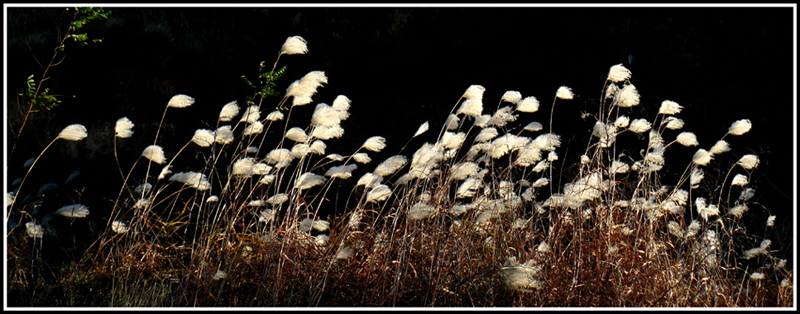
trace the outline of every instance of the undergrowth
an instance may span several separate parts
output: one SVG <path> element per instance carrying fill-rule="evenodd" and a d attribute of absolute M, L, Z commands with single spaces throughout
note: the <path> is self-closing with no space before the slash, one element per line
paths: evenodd
<path fill-rule="evenodd" d="M 277 61 L 270 72 L 261 64 L 258 80 L 246 82 L 257 90 L 244 107 L 233 101 L 222 107 L 215 130 L 199 129 L 191 139 L 173 138 L 159 131 L 136 162 L 109 170 L 125 179 L 107 220 L 82 258 L 54 270 L 46 260 L 47 248 L 62 245 L 53 222 L 67 216 L 71 224 L 89 215 L 89 208 L 80 204 L 58 204 L 59 210 L 42 205 L 42 190 L 25 198 L 18 197 L 26 177 L 13 183 L 14 191 L 7 193 L 9 305 L 16 306 L 395 306 L 710 307 L 793 306 L 793 263 L 782 258 L 791 244 L 775 244 L 774 216 L 761 216 L 750 210 L 755 189 L 748 180 L 760 161 L 753 153 L 736 159 L 729 152 L 752 126 L 749 120 L 734 121 L 730 129 L 718 131 L 719 140 L 704 150 L 679 117 L 683 106 L 664 99 L 655 117 L 637 117 L 640 97 L 625 66 L 613 65 L 601 90 L 594 128 L 585 133 L 588 143 L 578 161 L 566 168 L 561 138 L 551 127 L 561 119 L 556 108 L 569 105 L 574 95 L 568 86 L 556 90 L 550 113 L 539 113 L 539 99 L 512 91 L 505 93 L 492 114 L 484 114 L 483 86 L 471 85 L 455 104 L 434 142 L 427 142 L 413 152 L 404 153 L 408 143 L 394 156 L 375 163 L 369 156 L 395 146 L 380 136 L 367 137 L 359 149 L 341 154 L 328 152 L 328 143 L 344 136 L 351 102 L 345 95 L 317 105 L 311 117 L 289 119 L 297 108 L 311 104 L 317 89 L 329 82 L 323 71 L 313 71 L 293 83 L 278 102 L 272 104 L 274 81 L 284 73 Z M 189 95 L 175 95 L 165 106 L 161 121 L 195 102 Z M 189 146 L 197 146 L 205 153 L 193 169 L 174 169 L 174 163 L 197 160 L 181 154 Z M 125 117 L 117 121 L 114 145 L 125 145 L 134 124 Z M 278 54 L 305 54 L 306 41 L 297 36 L 289 38 Z M 55 140 L 79 141 L 86 137 L 85 127 L 71 124 Z M 159 144 L 168 141 L 186 142 L 178 152 L 165 152 Z M 344 209 L 333 214 L 329 208 L 346 198 Z M 431 131 L 425 121 L 411 138 Z M 542 121 L 521 125 L 519 120 L 538 117 Z M 747 231 L 751 225 L 761 226 L 764 234 Z M 666 166 L 678 175 L 664 176 Z M 309 121 L 296 126 L 288 121 Z M 285 136 L 269 136 L 269 130 Z"/>

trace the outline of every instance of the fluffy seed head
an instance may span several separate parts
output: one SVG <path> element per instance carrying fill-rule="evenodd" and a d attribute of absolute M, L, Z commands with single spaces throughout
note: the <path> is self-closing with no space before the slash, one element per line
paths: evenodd
<path fill-rule="evenodd" d="M 474 141 L 479 143 L 481 142 L 485 142 L 494 139 L 499 133 L 496 128 L 493 127 L 483 128 L 475 138 Z"/>
<path fill-rule="evenodd" d="M 429 123 L 426 121 L 421 125 L 412 137 L 412 138 L 420 135 L 426 132 L 429 128 Z"/>
<path fill-rule="evenodd" d="M 199 146 L 204 147 L 208 147 L 213 144 L 215 139 L 215 135 L 214 131 L 209 130 L 205 129 L 197 129 L 191 141 Z"/>
<path fill-rule="evenodd" d="M 232 126 L 228 125 L 226 125 L 218 128 L 214 133 L 215 137 L 214 141 L 217 143 L 224 144 L 230 144 L 234 139 L 234 135 L 232 130 Z"/>
<path fill-rule="evenodd" d="M 556 97 L 560 99 L 569 100 L 569 99 L 573 99 L 574 95 L 572 92 L 571 88 L 570 88 L 566 86 L 561 86 L 557 91 Z"/>
<path fill-rule="evenodd" d="M 617 96 L 616 104 L 620 107 L 624 107 L 624 108 L 637 106 L 640 100 L 640 96 L 635 86 L 631 84 L 626 84 L 620 91 Z"/>
<path fill-rule="evenodd" d="M 745 186 L 749 183 L 748 180 L 747 176 L 741 174 L 737 174 L 734 178 L 731 184 L 731 185 L 736 186 Z"/>
<path fill-rule="evenodd" d="M 279 205 L 289 200 L 289 198 L 287 194 L 283 193 L 279 193 L 279 194 L 274 195 L 267 199 L 267 203 L 274 206 Z"/>
<path fill-rule="evenodd" d="M 752 154 L 748 154 L 744 156 L 737 162 L 737 165 L 739 165 L 748 170 L 750 170 L 756 168 L 760 162 L 759 157 L 756 155 Z"/>
<path fill-rule="evenodd" d="M 379 136 L 373 136 L 366 140 L 362 147 L 368 150 L 375 152 L 379 152 L 384 148 L 386 147 L 385 141 L 387 140 L 383 137 Z"/>
<path fill-rule="evenodd" d="M 364 185 L 365 189 L 370 189 L 382 183 L 383 181 L 383 177 L 367 172 L 358 180 L 357 185 L 357 186 Z"/>
<path fill-rule="evenodd" d="M 607 80 L 614 82 L 621 82 L 626 80 L 631 77 L 631 72 L 621 64 L 618 64 L 611 67 L 607 76 Z"/>
<path fill-rule="evenodd" d="M 59 208 L 55 213 L 55 214 L 71 218 L 84 218 L 89 215 L 89 209 L 87 206 L 80 204 L 74 204 Z"/>
<path fill-rule="evenodd" d="M 183 172 L 177 173 L 171 176 L 169 180 L 172 181 L 177 181 L 201 191 L 209 190 L 211 188 L 211 184 L 203 173 L 195 172 Z"/>
<path fill-rule="evenodd" d="M 738 136 L 746 133 L 751 129 L 752 125 L 749 119 L 743 119 L 735 122 L 732 125 L 729 129 L 728 134 Z"/>
<path fill-rule="evenodd" d="M 115 233 L 119 233 L 120 234 L 125 233 L 129 231 L 129 227 L 123 222 L 119 221 L 113 221 L 112 224 L 112 229 Z"/>
<path fill-rule="evenodd" d="M 261 122 L 257 121 L 252 124 L 250 124 L 244 129 L 242 134 L 245 135 L 253 135 L 261 133 L 263 130 L 264 125 Z"/>
<path fill-rule="evenodd" d="M 295 187 L 299 190 L 304 190 L 322 184 L 326 181 L 326 178 L 323 176 L 308 172 L 303 174 L 297 179 L 295 183 Z"/>
<path fill-rule="evenodd" d="M 480 85 L 471 85 L 465 92 L 462 97 L 466 99 L 474 99 L 481 100 L 485 91 L 484 87 Z"/>
<path fill-rule="evenodd" d="M 332 127 L 321 126 L 317 126 L 313 128 L 311 133 L 311 137 L 323 140 L 328 140 L 334 138 L 340 138 L 344 134 L 344 130 L 341 126 L 337 125 Z"/>
<path fill-rule="evenodd" d="M 694 189 L 696 185 L 697 185 L 703 180 L 704 176 L 704 171 L 700 168 L 695 168 L 692 172 L 690 178 L 690 183 Z"/>
<path fill-rule="evenodd" d="M 718 140 L 715 144 L 710 150 L 711 154 L 716 155 L 730 151 L 730 148 L 727 142 L 723 140 Z"/>
<path fill-rule="evenodd" d="M 237 103 L 236 101 L 232 101 L 223 106 L 219 116 L 219 121 L 221 121 L 225 122 L 230 121 L 237 115 L 238 115 L 240 108 Z"/>
<path fill-rule="evenodd" d="M 311 96 L 317 93 L 317 88 L 329 82 L 323 71 L 311 71 L 302 78 L 292 83 L 287 90 L 285 97 L 294 96 L 292 106 L 300 106 L 308 104 L 312 102 Z"/>
<path fill-rule="evenodd" d="M 696 137 L 694 133 L 688 132 L 683 132 L 678 135 L 676 141 L 679 143 L 684 146 L 695 146 L 699 145 L 699 144 Z"/>
<path fill-rule="evenodd" d="M 307 45 L 307 41 L 300 36 L 292 36 L 287 38 L 285 42 L 282 46 L 280 54 L 292 55 L 297 54 L 306 54 L 308 51 Z"/>
<path fill-rule="evenodd" d="M 240 122 L 251 123 L 253 123 L 259 120 L 260 116 L 260 110 L 259 106 L 253 105 L 247 108 L 243 114 L 240 120 Z"/>
<path fill-rule="evenodd" d="M 355 161 L 359 163 L 366 164 L 371 162 L 371 158 L 369 157 L 367 153 L 357 153 L 352 156 L 352 157 Z"/>
<path fill-rule="evenodd" d="M 35 238 L 42 238 L 44 233 L 44 228 L 40 225 L 33 221 L 31 221 L 26 223 L 26 231 L 29 236 Z"/>
<path fill-rule="evenodd" d="M 672 115 L 680 113 L 683 107 L 681 106 L 677 103 L 673 101 L 667 100 L 666 100 L 662 102 L 662 103 L 658 113 L 661 114 L 668 115 Z"/>
<path fill-rule="evenodd" d="M 357 164 L 351 164 L 347 165 L 344 165 L 331 167 L 324 175 L 329 177 L 334 178 L 346 179 L 351 177 L 353 170 L 357 169 Z"/>
<path fill-rule="evenodd" d="M 115 125 L 115 133 L 116 137 L 123 138 L 130 138 L 133 134 L 132 127 L 135 125 L 126 117 L 118 119 Z"/>
<path fill-rule="evenodd" d="M 285 138 L 289 139 L 296 142 L 306 142 L 308 139 L 308 137 L 303 129 L 299 127 L 293 127 L 286 132 Z"/>
<path fill-rule="evenodd" d="M 266 120 L 270 121 L 274 121 L 283 120 L 284 116 L 285 115 L 281 112 L 276 110 L 272 112 L 267 115 Z"/>
<path fill-rule="evenodd" d="M 673 117 L 670 116 L 664 121 L 668 124 L 665 126 L 669 129 L 674 130 L 678 130 L 683 128 L 684 124 L 683 120 Z"/>
<path fill-rule="evenodd" d="M 505 92 L 501 99 L 501 101 L 510 102 L 508 103 L 517 104 L 522 98 L 522 96 L 520 92 L 516 91 L 508 91 L 506 92 Z"/>
<path fill-rule="evenodd" d="M 542 130 L 543 128 L 542 124 L 538 122 L 534 121 L 525 126 L 524 129 L 525 130 L 533 132 Z"/>
<path fill-rule="evenodd" d="M 412 221 L 424 219 L 432 216 L 435 212 L 435 208 L 427 203 L 421 202 L 417 202 L 419 203 L 414 204 L 410 210 L 409 208 L 408 214 L 408 218 Z"/>
<path fill-rule="evenodd" d="M 738 218 L 741 218 L 745 212 L 746 212 L 750 209 L 744 204 L 740 204 L 733 207 L 728 212 Z"/>
<path fill-rule="evenodd" d="M 629 126 L 629 130 L 636 133 L 642 133 L 647 131 L 651 129 L 651 124 L 645 119 L 636 119 L 631 122 Z"/>
<path fill-rule="evenodd" d="M 367 196 L 366 202 L 378 202 L 386 200 L 391 194 L 391 190 L 388 186 L 383 184 L 379 184 L 370 190 Z"/>
<path fill-rule="evenodd" d="M 628 127 L 630 123 L 630 119 L 626 116 L 619 116 L 615 122 L 614 123 L 615 126 L 619 128 L 623 128 Z"/>
<path fill-rule="evenodd" d="M 181 94 L 179 94 L 174 96 L 170 99 L 168 103 L 168 107 L 181 108 L 183 108 L 191 106 L 195 101 L 195 99 L 187 95 Z"/>
<path fill-rule="evenodd" d="M 483 108 L 482 99 L 465 99 L 455 114 L 464 114 L 468 116 L 475 117 L 482 115 Z"/>
<path fill-rule="evenodd" d="M 72 141 L 79 141 L 87 137 L 88 133 L 86 127 L 80 124 L 72 124 L 63 129 L 58 135 L 57 138 Z"/>
<path fill-rule="evenodd" d="M 310 148 L 309 152 L 314 154 L 321 155 L 325 154 L 325 151 L 327 147 L 325 143 L 323 141 L 319 140 L 315 140 L 310 146 Z"/>
<path fill-rule="evenodd" d="M 402 155 L 396 155 L 391 157 L 390 157 L 378 165 L 374 170 L 374 174 L 385 177 L 390 175 L 394 173 L 398 170 L 406 165 L 408 161 L 407 157 Z"/>
<path fill-rule="evenodd" d="M 531 113 L 538 111 L 540 103 L 539 102 L 535 97 L 531 96 L 525 98 L 518 102 L 517 101 L 517 106 L 516 110 L 520 112 L 524 112 Z"/>
<path fill-rule="evenodd" d="M 151 145 L 146 147 L 142 154 L 142 156 L 156 163 L 161 164 L 165 164 L 166 160 L 164 153 L 163 148 L 157 145 Z"/>
<path fill-rule="evenodd" d="M 707 151 L 704 149 L 699 149 L 695 154 L 693 157 L 692 162 L 700 166 L 704 166 L 708 164 L 713 158 L 712 154 Z"/>

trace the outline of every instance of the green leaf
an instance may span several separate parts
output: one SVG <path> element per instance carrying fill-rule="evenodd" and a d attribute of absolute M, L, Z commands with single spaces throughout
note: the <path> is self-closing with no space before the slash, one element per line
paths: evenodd
<path fill-rule="evenodd" d="M 248 79 L 247 78 L 245 75 L 241 75 L 240 78 L 245 81 L 246 84 L 253 88 L 256 88 L 254 84 Z"/>

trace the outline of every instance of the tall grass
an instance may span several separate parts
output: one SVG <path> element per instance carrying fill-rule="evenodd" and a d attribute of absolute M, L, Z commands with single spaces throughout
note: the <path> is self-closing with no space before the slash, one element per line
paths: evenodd
<path fill-rule="evenodd" d="M 719 141 L 704 150 L 679 117 L 684 107 L 665 99 L 655 117 L 636 117 L 641 98 L 623 65 L 612 66 L 600 94 L 593 130 L 586 131 L 587 145 L 573 165 L 552 125 L 573 117 L 559 116 L 558 106 L 569 106 L 574 96 L 568 86 L 556 90 L 550 115 L 539 115 L 539 99 L 512 90 L 504 94 L 493 113 L 484 113 L 483 86 L 471 85 L 455 104 L 433 143 L 425 143 L 411 154 L 403 154 L 411 140 L 393 156 L 378 163 L 369 155 L 399 146 L 376 135 L 346 134 L 343 124 L 349 117 L 350 99 L 342 95 L 315 108 L 308 124 L 291 125 L 294 108 L 309 105 L 318 89 L 329 82 L 323 71 L 313 71 L 293 83 L 276 104 L 258 94 L 243 108 L 235 101 L 222 106 L 215 129 L 198 129 L 192 139 L 166 138 L 160 130 L 133 165 L 117 164 L 124 180 L 105 226 L 85 256 L 70 272 L 82 274 L 81 280 L 54 285 L 73 292 L 77 305 L 124 306 L 633 306 L 793 306 L 793 274 L 791 263 L 779 257 L 788 252 L 768 238 L 781 235 L 771 229 L 775 217 L 762 217 L 747 209 L 755 189 L 748 181 L 759 160 L 754 154 L 735 159 L 729 151 L 752 126 L 749 120 L 734 121 L 730 129 L 718 131 Z M 33 291 L 31 274 L 41 274 L 40 245 L 50 234 L 34 228 L 43 219 L 28 213 L 33 201 L 12 201 L 10 212 L 21 221 L 6 234 L 12 254 L 11 291 Z M 340 154 L 328 151 L 328 144 L 344 136 L 364 143 L 360 148 Z M 178 115 L 196 100 L 179 94 L 169 101 L 162 115 Z M 203 150 L 201 162 L 194 168 L 176 169 L 173 164 L 195 159 L 181 155 L 191 145 Z M 307 53 L 305 39 L 290 36 L 279 55 Z M 129 138 L 133 123 L 126 118 L 117 121 L 116 137 Z M 168 141 L 186 141 L 178 152 L 164 151 L 159 144 Z M 747 221 L 758 220 L 767 232 L 762 234 L 749 233 Z M 17 305 L 50 304 L 33 296 Z M 345 208 L 328 217 L 334 204 L 344 199 Z M 427 120 L 411 138 L 430 131 Z M 549 123 L 521 123 L 536 117 Z M 24 223 L 30 224 L 27 235 L 22 231 Z"/>

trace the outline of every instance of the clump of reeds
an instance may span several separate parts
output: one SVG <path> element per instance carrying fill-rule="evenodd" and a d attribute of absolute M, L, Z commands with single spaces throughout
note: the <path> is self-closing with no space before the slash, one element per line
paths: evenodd
<path fill-rule="evenodd" d="M 578 165 L 561 170 L 565 157 L 560 136 L 552 132 L 557 115 L 554 109 L 573 100 L 572 90 L 564 85 L 555 92 L 549 116 L 514 128 L 540 111 L 539 98 L 506 91 L 493 113 L 484 113 L 484 87 L 472 84 L 459 98 L 433 143 L 425 143 L 410 155 L 397 154 L 377 163 L 369 156 L 392 146 L 381 136 L 366 137 L 359 149 L 341 154 L 328 151 L 328 144 L 344 136 L 351 100 L 344 95 L 317 105 L 307 124 L 289 125 L 293 108 L 307 105 L 328 80 L 323 71 L 313 71 L 290 84 L 285 94 L 268 114 L 263 93 L 242 109 L 235 100 L 222 106 L 215 129 L 198 129 L 178 152 L 165 152 L 158 134 L 133 165 L 119 167 L 125 180 L 105 230 L 89 253 L 95 267 L 110 274 L 109 305 L 263 306 L 791 306 L 793 272 L 768 238 L 748 233 L 742 220 L 754 218 L 748 209 L 756 189 L 750 185 L 750 175 L 760 162 L 755 154 L 732 160 L 730 143 L 753 127 L 749 120 L 736 120 L 714 145 L 699 142 L 678 116 L 684 108 L 674 101 L 663 100 L 656 117 L 636 117 L 633 108 L 644 105 L 627 68 L 615 64 L 608 73 L 587 144 Z M 204 151 L 203 163 L 191 170 L 171 167 L 189 145 Z M 288 38 L 278 55 L 307 53 L 306 41 L 298 36 Z M 184 94 L 170 99 L 162 115 L 191 106 L 196 100 Z M 336 198 L 348 198 L 345 210 L 333 218 L 321 216 Z M 116 123 L 116 137 L 129 138 L 133 123 L 125 117 Z M 27 220 L 27 234 L 38 239 L 44 233 L 33 218 Z M 672 160 L 668 151 L 696 150 L 692 158 Z M 58 210 L 63 215 L 81 217 L 83 207 L 76 205 Z M 666 180 L 666 170 L 681 169 L 677 180 Z M 341 186 L 353 186 L 348 196 L 335 196 Z M 411 138 L 430 131 L 425 121 Z M 126 300 L 131 293 L 140 296 L 134 301 Z M 771 228 L 775 216 L 764 223 Z M 276 130 L 280 138 L 267 135 Z"/>

